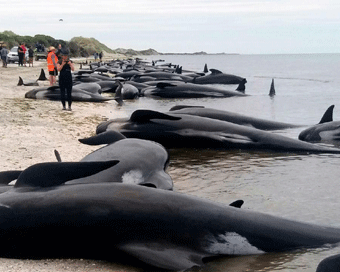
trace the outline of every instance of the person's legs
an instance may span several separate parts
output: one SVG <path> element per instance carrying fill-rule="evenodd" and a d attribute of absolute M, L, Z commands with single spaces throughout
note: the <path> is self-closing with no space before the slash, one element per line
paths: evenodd
<path fill-rule="evenodd" d="M 70 110 L 71 110 L 72 98 L 72 83 L 70 83 L 66 88 L 67 92 L 68 108 Z"/>
<path fill-rule="evenodd" d="M 63 108 L 63 110 L 66 110 L 66 93 L 65 95 L 66 90 L 65 85 L 64 87 L 61 83 L 60 87 L 61 101 Z"/>

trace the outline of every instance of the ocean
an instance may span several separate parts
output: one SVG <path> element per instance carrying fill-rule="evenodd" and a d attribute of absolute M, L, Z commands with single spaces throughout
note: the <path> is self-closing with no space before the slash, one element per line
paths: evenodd
<path fill-rule="evenodd" d="M 317 155 L 305 155 L 289 153 L 246 151 L 176 149 L 170 151 L 171 160 L 168 171 L 174 182 L 174 190 L 180 192 L 228 204 L 240 198 L 246 202 L 242 208 L 295 220 L 340 228 L 340 155 L 321 154 Z M 223 72 L 241 76 L 247 78 L 246 91 L 247 97 L 188 99 L 154 99 L 143 97 L 135 101 L 126 102 L 124 106 L 111 112 L 107 117 L 114 118 L 117 111 L 128 116 L 136 109 L 150 109 L 160 111 L 167 111 L 174 105 L 197 105 L 236 112 L 256 117 L 308 126 L 318 123 L 327 108 L 334 104 L 334 120 L 340 120 L 340 93 L 339 89 L 340 83 L 339 74 L 340 54 L 304 54 L 300 55 L 171 55 L 142 57 L 147 61 L 162 59 L 166 62 L 182 66 L 184 70 L 203 71 L 205 63 L 211 69 L 217 69 Z M 226 257 L 210 261 L 202 268 L 194 271 L 274 271 L 279 270 L 288 271 L 315 271 L 319 262 L 326 257 L 340 253 L 340 247 L 298 250 L 291 252 L 235 257 Z M 273 132 L 296 138 L 304 127 Z M 272 78 L 275 82 L 276 96 L 272 98 L 268 95 Z M 235 89 L 235 85 L 227 85 L 220 88 Z"/>

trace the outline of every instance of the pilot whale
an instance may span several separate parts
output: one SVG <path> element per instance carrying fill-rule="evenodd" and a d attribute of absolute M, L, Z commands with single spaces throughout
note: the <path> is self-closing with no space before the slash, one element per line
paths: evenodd
<path fill-rule="evenodd" d="M 214 97 L 218 98 L 223 97 L 246 96 L 244 93 L 234 90 L 226 90 L 214 87 L 208 86 L 210 87 L 191 83 L 183 83 L 173 82 L 175 83 L 167 82 L 160 82 L 155 86 L 149 87 L 142 90 L 143 95 L 149 97 L 172 98 L 195 98 L 210 97 Z"/>
<path fill-rule="evenodd" d="M 263 119 L 244 115 L 232 112 L 210 108 L 206 108 L 202 106 L 194 106 L 178 105 L 170 108 L 170 113 L 179 114 L 186 114 L 210 118 L 229 122 L 241 125 L 252 127 L 263 130 L 277 130 L 290 128 L 301 127 L 301 125 L 287 123 L 268 120 Z"/>
<path fill-rule="evenodd" d="M 106 146 L 94 151 L 83 158 L 80 162 L 103 161 L 119 160 L 119 164 L 98 173 L 90 177 L 75 180 L 67 182 L 67 184 L 72 184 L 94 182 L 98 183 L 109 182 L 118 182 L 153 187 L 160 189 L 173 190 L 173 183 L 171 177 L 165 172 L 169 162 L 169 155 L 165 148 L 158 143 L 150 141 L 138 139 L 128 139 L 120 133 L 113 131 L 109 131 L 92 137 L 78 140 L 82 143 L 90 145 L 98 145 L 107 144 Z"/>
<path fill-rule="evenodd" d="M 185 114 L 164 113 L 148 110 L 135 110 L 129 119 L 119 119 L 106 121 L 98 125 L 96 130 L 97 134 L 101 133 L 107 130 L 117 130 L 128 138 L 137 138 L 150 140 L 158 142 L 167 148 L 189 147 L 198 148 L 242 149 L 269 150 L 273 151 L 294 152 L 321 153 L 340 153 L 340 149 L 316 145 L 295 139 L 290 138 L 277 134 L 224 121 L 203 117 Z"/>
<path fill-rule="evenodd" d="M 202 265 L 205 258 L 232 255 L 262 254 L 268 252 L 280 252 L 340 243 L 340 229 L 299 222 L 207 200 L 197 197 L 171 191 L 119 183 L 96 183 L 69 185 L 59 185 L 67 181 L 69 174 L 83 176 L 90 175 L 89 171 L 85 174 L 78 170 L 72 174 L 72 169 L 81 169 L 80 165 L 67 165 L 64 169 L 64 163 L 56 163 L 58 167 L 50 164 L 36 165 L 22 172 L 14 189 L 0 195 L 0 236 L 2 244 L 0 256 L 13 258 L 68 257 L 93 258 L 108 259 L 112 258 L 112 252 L 121 251 L 155 267 L 171 270 L 183 270 Z M 91 169 L 110 167 L 117 162 L 103 162 L 107 165 L 84 166 Z M 110 245 L 110 250 L 103 246 L 103 242 Z M 43 233 L 50 233 L 47 240 Z"/>
<path fill-rule="evenodd" d="M 299 139 L 305 141 L 309 142 L 330 141 L 340 141 L 340 121 L 333 121 L 333 116 L 334 104 L 327 109 L 319 123 L 302 131 L 299 135 Z"/>

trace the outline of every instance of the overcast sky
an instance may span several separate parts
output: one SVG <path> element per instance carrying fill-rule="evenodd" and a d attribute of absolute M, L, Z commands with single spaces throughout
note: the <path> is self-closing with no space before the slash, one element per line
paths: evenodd
<path fill-rule="evenodd" d="M 336 0 L 195 0 L 106 0 L 93 1 L 67 0 L 48 1 L 44 0 L 24 1 L 14 0 L 8 1 L 0 0 L 0 31 L 10 30 L 20 35 L 28 35 L 43 34 L 68 41 L 74 36 L 93 37 L 113 49 L 118 48 L 129 48 L 140 50 L 152 48 L 160 52 L 193 52 L 204 51 L 210 53 L 273 54 L 278 53 L 340 53 L 340 1 Z"/>

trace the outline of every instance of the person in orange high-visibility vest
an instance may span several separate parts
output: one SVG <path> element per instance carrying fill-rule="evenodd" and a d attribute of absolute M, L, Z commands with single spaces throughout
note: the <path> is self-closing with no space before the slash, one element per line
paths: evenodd
<path fill-rule="evenodd" d="M 58 59 L 55 53 L 56 50 L 55 47 L 51 46 L 50 45 L 49 50 L 47 57 L 47 66 L 49 73 L 50 86 L 56 84 L 56 76 L 58 75 L 57 66 Z"/>

